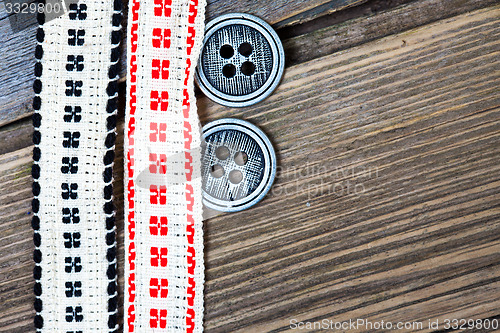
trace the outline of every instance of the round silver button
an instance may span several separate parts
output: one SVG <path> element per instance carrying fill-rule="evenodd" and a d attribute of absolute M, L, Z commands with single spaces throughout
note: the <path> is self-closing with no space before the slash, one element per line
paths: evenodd
<path fill-rule="evenodd" d="M 234 212 L 243 210 L 252 206 L 261 200 L 271 188 L 276 172 L 276 155 L 271 143 L 265 134 L 258 128 L 249 122 L 237 119 L 228 118 L 211 122 L 203 127 L 203 136 L 206 143 L 202 160 L 202 174 L 203 202 L 206 207 L 225 212 Z"/>
<path fill-rule="evenodd" d="M 283 74 L 285 57 L 282 44 L 276 33 L 269 24 L 254 16 L 240 13 L 221 15 L 208 23 L 196 73 L 198 85 L 205 95 L 219 104 L 232 107 L 242 107 L 254 104 L 264 99 L 272 93 L 279 83 Z"/>

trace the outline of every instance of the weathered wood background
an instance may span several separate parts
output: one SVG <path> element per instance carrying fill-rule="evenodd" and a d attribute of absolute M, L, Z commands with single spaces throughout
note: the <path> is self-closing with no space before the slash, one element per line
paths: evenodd
<path fill-rule="evenodd" d="M 199 96 L 199 113 L 203 123 L 222 117 L 238 117 L 252 122 L 267 131 L 277 150 L 280 168 L 276 183 L 270 194 L 257 206 L 244 212 L 220 216 L 206 221 L 206 249 L 205 326 L 207 332 L 278 332 L 290 330 L 290 321 L 352 320 L 422 322 L 426 332 L 428 320 L 500 318 L 500 2 L 491 0 L 372 0 L 368 1 L 338 0 L 210 0 L 207 17 L 238 11 L 259 15 L 274 25 L 284 42 L 287 56 L 286 74 L 278 90 L 263 103 L 239 110 L 221 107 Z M 33 332 L 32 230 L 30 226 L 32 127 L 30 122 L 35 38 L 35 27 L 12 34 L 4 7 L 0 3 L 0 209 L 0 332 Z M 123 204 L 123 111 L 122 106 L 115 174 L 115 191 L 118 208 Z M 123 210 L 118 210 L 120 282 L 123 287 Z M 122 96 L 127 82 L 121 78 Z"/>

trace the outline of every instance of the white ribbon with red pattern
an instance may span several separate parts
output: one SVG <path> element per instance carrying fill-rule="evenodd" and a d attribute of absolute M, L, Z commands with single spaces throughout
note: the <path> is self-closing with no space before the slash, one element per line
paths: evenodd
<path fill-rule="evenodd" d="M 193 87 L 193 77 L 204 34 L 204 16 L 205 0 L 131 0 L 129 5 L 128 44 L 127 102 L 125 140 L 125 243 L 126 255 L 125 266 L 125 317 L 124 332 L 201 332 L 203 315 L 203 285 L 204 281 L 201 178 L 200 167 L 201 160 L 199 147 L 201 139 Z"/>

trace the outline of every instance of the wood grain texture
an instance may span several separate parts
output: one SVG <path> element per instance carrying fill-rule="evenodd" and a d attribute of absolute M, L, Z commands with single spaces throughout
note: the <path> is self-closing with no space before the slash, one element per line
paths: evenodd
<path fill-rule="evenodd" d="M 483 318 L 498 315 L 500 290 L 500 207 L 500 95 L 500 41 L 500 13 L 498 8 L 456 17 L 288 69 L 284 82 L 265 104 L 239 111 L 226 109 L 203 100 L 200 112 L 206 121 L 227 116 L 242 117 L 260 125 L 270 134 L 277 148 L 282 170 L 271 195 L 254 210 L 208 221 L 206 302 L 208 327 L 214 332 L 285 331 L 292 318 L 305 321 L 358 319 L 404 321 L 452 318 Z"/>
<path fill-rule="evenodd" d="M 209 20 L 226 13 L 241 12 L 247 12 L 262 18 L 277 28 L 306 22 L 332 13 L 349 7 L 361 4 L 368 0 L 310 0 L 306 1 L 296 0 L 289 0 L 285 1 L 281 0 L 261 1 L 250 0 L 242 1 L 231 1 L 209 0 L 207 8 L 207 19 Z"/>
<path fill-rule="evenodd" d="M 424 0 L 409 3 L 371 16 L 357 18 L 353 21 L 329 26 L 310 33 L 285 40 L 284 45 L 288 63 L 297 64 L 341 50 L 345 49 L 402 31 L 407 30 L 442 19 L 498 3 L 496 0 L 490 0 L 479 3 L 475 1 L 461 1 L 459 6 L 456 0 L 443 1 Z"/>
<path fill-rule="evenodd" d="M 232 109 L 219 106 L 203 98 L 198 99 L 199 113 L 203 123 L 226 116 L 250 120 L 268 133 L 277 150 L 280 168 L 275 186 L 262 202 L 250 210 L 214 218 L 205 222 L 206 270 L 205 305 L 205 332 L 288 332 L 291 319 L 306 321 L 365 319 L 372 321 L 423 321 L 450 318 L 491 318 L 500 316 L 500 64 L 500 5 L 455 16 L 354 47 L 287 68 L 283 82 L 275 93 L 261 104 L 243 109 Z M 30 220 L 31 181 L 31 147 L 23 139 L 13 140 L 15 149 L 0 152 L 0 244 L 0 332 L 32 332 L 32 246 Z M 120 122 L 115 171 L 115 192 L 118 214 L 120 285 L 123 286 L 123 183 L 123 122 Z M 0 129 L 0 142 L 5 142 L 16 133 L 29 133 L 32 127 L 28 120 Z M 346 24 L 347 31 L 362 31 L 363 22 L 354 20 Z"/>

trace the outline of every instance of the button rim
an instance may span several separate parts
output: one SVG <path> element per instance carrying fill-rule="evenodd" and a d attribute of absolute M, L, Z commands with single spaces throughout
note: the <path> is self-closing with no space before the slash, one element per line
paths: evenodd
<path fill-rule="evenodd" d="M 232 127 L 227 129 L 235 130 L 235 126 L 244 128 L 254 133 L 258 139 L 262 140 L 263 146 L 260 147 L 263 150 L 265 161 L 264 160 L 265 167 L 270 169 L 263 171 L 268 174 L 267 180 L 264 178 L 262 182 L 253 193 L 249 194 L 254 198 L 245 200 L 248 196 L 236 201 L 225 201 L 214 198 L 213 202 L 209 200 L 213 197 L 206 192 L 202 187 L 203 204 L 208 208 L 223 212 L 238 212 L 250 208 L 262 200 L 269 191 L 275 180 L 277 165 L 276 153 L 272 144 L 267 135 L 258 127 L 247 121 L 236 118 L 223 118 L 210 122 L 202 127 L 203 144 L 206 145 L 206 137 L 217 131 L 224 130 L 223 126 L 220 130 L 220 126 L 228 125 Z M 253 136 L 245 132 L 254 139 Z"/>
<path fill-rule="evenodd" d="M 283 78 L 285 62 L 285 56 L 282 42 L 273 28 L 265 21 L 253 15 L 242 13 L 228 13 L 215 18 L 206 24 L 205 34 L 195 73 L 195 79 L 197 84 L 200 89 L 208 98 L 217 103 L 226 106 L 239 108 L 253 105 L 260 102 L 268 97 L 273 93 Z M 209 38 L 217 31 L 219 26 L 225 26 L 226 21 L 236 21 L 230 24 L 242 24 L 252 27 L 262 33 L 270 45 L 274 55 L 276 55 L 277 66 L 273 66 L 270 76 L 264 85 L 254 92 L 247 95 L 237 96 L 233 96 L 222 93 L 213 87 L 211 89 L 205 74 L 201 69 L 201 60 L 204 47 Z"/>

